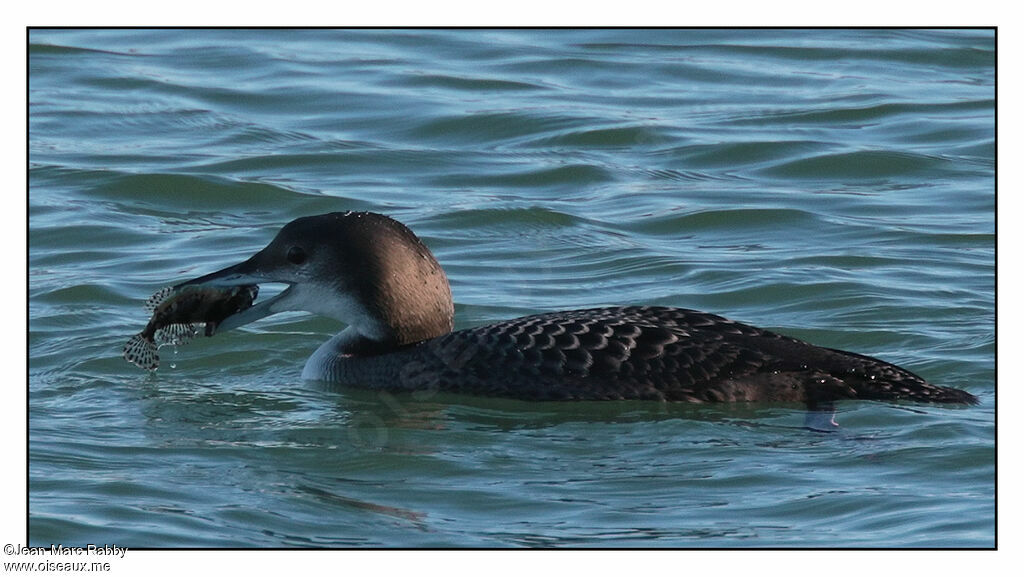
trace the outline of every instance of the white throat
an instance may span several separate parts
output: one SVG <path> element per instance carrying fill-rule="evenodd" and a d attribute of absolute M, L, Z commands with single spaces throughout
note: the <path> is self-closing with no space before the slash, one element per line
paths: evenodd
<path fill-rule="evenodd" d="M 331 369 L 336 363 L 341 351 L 346 349 L 350 343 L 360 339 L 361 335 L 354 327 L 350 326 L 320 345 L 316 351 L 307 359 L 302 372 L 301 379 L 312 380 L 333 381 Z"/>

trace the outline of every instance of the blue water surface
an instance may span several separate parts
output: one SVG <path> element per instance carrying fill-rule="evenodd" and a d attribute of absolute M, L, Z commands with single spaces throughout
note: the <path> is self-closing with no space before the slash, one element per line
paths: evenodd
<path fill-rule="evenodd" d="M 995 42 L 993 30 L 433 30 L 34 30 L 29 33 L 28 537 L 31 545 L 109 543 L 131 547 L 992 547 L 995 543 Z M 535 403 L 448 395 L 397 395 L 337 389 L 299 379 L 304 359 L 342 325 L 303 313 L 284 314 L 175 349 L 163 348 L 161 369 L 151 375 L 123 361 L 120 347 L 147 322 L 143 301 L 159 288 L 240 261 L 266 244 L 280 226 L 296 217 L 338 210 L 377 210 L 408 224 L 433 250 L 451 279 L 459 328 L 540 312 L 614 304 L 656 304 L 701 309 L 827 346 L 877 356 L 982 399 L 974 408 L 850 401 L 839 406 L 839 433 L 804 430 L 802 406 L 697 406 L 634 402 Z"/>

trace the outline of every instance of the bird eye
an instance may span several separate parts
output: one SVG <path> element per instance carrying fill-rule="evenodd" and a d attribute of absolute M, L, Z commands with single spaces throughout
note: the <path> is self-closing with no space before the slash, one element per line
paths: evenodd
<path fill-rule="evenodd" d="M 286 255 L 287 260 L 291 263 L 297 265 L 301 265 L 306 261 L 307 257 L 306 253 L 302 248 L 297 246 L 292 246 L 288 251 Z"/>

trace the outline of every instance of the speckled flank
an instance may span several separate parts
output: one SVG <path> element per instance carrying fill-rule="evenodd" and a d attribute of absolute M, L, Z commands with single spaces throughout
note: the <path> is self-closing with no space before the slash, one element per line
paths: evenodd
<path fill-rule="evenodd" d="M 330 380 L 379 388 L 412 390 L 433 388 L 456 392 L 537 400 L 606 399 L 643 399 L 690 402 L 795 401 L 817 404 L 842 399 L 905 400 L 933 402 L 976 403 L 975 397 L 961 390 L 930 385 L 915 374 L 877 359 L 821 347 L 705 313 L 668 307 L 613 307 L 536 315 L 455 332 L 386 353 L 367 356 L 336 354 L 324 376 Z"/>

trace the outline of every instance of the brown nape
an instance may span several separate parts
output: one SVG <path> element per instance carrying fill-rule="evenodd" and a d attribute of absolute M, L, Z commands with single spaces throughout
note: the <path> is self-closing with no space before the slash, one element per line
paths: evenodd
<path fill-rule="evenodd" d="M 366 212 L 360 219 L 363 226 L 374 226 L 391 230 L 391 234 L 367 235 L 362 239 L 373 239 L 362 247 L 367 256 L 366 269 L 372 282 L 365 286 L 367 304 L 393 331 L 395 344 L 401 346 L 444 335 L 452 331 L 454 324 L 454 306 L 449 284 L 443 269 L 426 246 L 408 228 L 389 218 Z"/>

